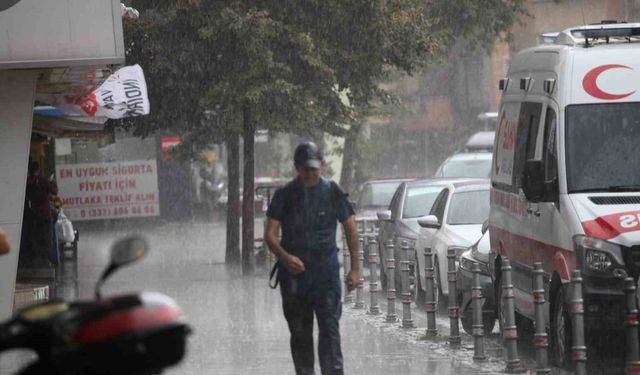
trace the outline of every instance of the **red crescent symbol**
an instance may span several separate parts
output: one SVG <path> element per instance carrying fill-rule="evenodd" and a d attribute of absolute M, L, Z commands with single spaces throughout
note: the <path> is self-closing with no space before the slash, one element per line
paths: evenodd
<path fill-rule="evenodd" d="M 604 91 L 599 88 L 596 81 L 600 74 L 610 69 L 618 68 L 622 68 L 626 69 L 633 70 L 633 69 L 627 66 L 615 64 L 607 64 L 595 68 L 588 72 L 585 76 L 583 80 L 583 87 L 586 92 L 590 95 L 596 98 L 607 100 L 612 100 L 621 99 L 629 96 L 635 93 L 635 90 L 631 92 L 620 94 L 614 94 L 608 93 Z"/>

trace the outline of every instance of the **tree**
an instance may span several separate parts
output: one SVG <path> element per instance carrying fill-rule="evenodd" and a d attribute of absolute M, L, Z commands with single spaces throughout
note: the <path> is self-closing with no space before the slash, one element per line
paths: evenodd
<path fill-rule="evenodd" d="M 505 31 L 521 9 L 522 0 L 492 0 L 490 5 L 471 0 L 370 0 L 362 1 L 340 0 L 287 0 L 268 2 L 255 0 L 213 1 L 184 0 L 136 1 L 132 4 L 142 12 L 138 27 L 126 27 L 127 45 L 139 50 L 128 55 L 129 63 L 140 63 L 147 74 L 152 115 L 137 123 L 138 132 L 148 134 L 158 129 L 170 128 L 185 135 L 181 149 L 186 155 L 215 141 L 242 134 L 245 144 L 243 214 L 243 270 L 250 271 L 249 257 L 252 245 L 253 208 L 253 159 L 252 138 L 257 128 L 301 134 L 310 134 L 319 131 L 341 136 L 346 134 L 349 125 L 366 114 L 374 100 L 388 100 L 387 95 L 377 86 L 395 69 L 411 74 L 444 54 L 457 38 L 476 34 L 479 43 L 490 43 L 498 32 Z M 224 129 L 217 128 L 202 120 L 204 111 L 212 109 L 225 114 Z M 506 23 L 494 17 L 505 17 Z M 459 23 L 453 16 L 463 17 Z M 348 103 L 341 98 L 346 94 Z"/>

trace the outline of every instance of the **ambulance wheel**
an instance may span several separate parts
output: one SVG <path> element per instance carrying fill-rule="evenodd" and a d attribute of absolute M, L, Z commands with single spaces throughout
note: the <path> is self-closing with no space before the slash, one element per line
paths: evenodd
<path fill-rule="evenodd" d="M 565 302 L 565 291 L 561 284 L 557 288 L 552 300 L 552 306 L 550 326 L 550 341 L 551 359 L 556 366 L 567 369 L 571 364 L 571 350 L 572 342 L 571 320 L 567 306 Z"/>

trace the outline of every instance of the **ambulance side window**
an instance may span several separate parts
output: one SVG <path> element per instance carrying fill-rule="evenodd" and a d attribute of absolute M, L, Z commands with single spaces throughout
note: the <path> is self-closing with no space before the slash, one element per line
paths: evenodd
<path fill-rule="evenodd" d="M 515 192 L 519 192 L 523 185 L 523 181 L 524 169 L 526 161 L 530 159 L 535 159 L 536 141 L 538 137 L 538 132 L 542 108 L 542 103 L 524 102 L 521 108 L 518 123 L 517 136 L 515 148 L 515 155 L 513 176 L 514 180 L 513 187 Z"/>
<path fill-rule="evenodd" d="M 543 153 L 545 170 L 545 181 L 550 181 L 557 180 L 558 176 L 556 136 L 556 114 L 554 109 L 548 108 L 547 110 L 544 133 Z"/>

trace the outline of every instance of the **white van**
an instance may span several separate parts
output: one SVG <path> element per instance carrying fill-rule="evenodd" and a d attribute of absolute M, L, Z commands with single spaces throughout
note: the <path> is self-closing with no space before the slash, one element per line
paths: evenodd
<path fill-rule="evenodd" d="M 490 225 L 492 256 L 490 267 L 495 283 L 496 299 L 500 298 L 502 281 L 501 272 L 502 257 L 508 257 L 512 264 L 516 306 L 519 318 L 533 319 L 533 264 L 541 261 L 546 275 L 545 284 L 550 326 L 550 353 L 556 364 L 565 365 L 570 361 L 571 337 L 567 286 L 572 270 L 580 269 L 583 277 L 585 324 L 588 346 L 598 341 L 607 345 L 625 343 L 620 333 L 624 326 L 623 279 L 632 276 L 637 283 L 640 268 L 640 24 L 605 23 L 568 29 L 558 34 L 555 43 L 524 50 L 513 56 L 507 77 L 499 83 L 503 92 L 493 156 Z"/>

